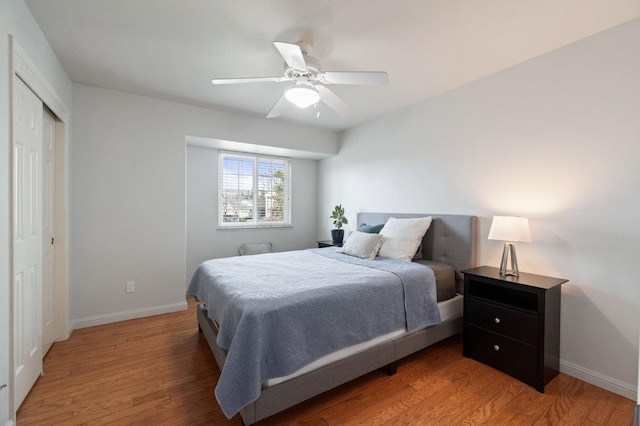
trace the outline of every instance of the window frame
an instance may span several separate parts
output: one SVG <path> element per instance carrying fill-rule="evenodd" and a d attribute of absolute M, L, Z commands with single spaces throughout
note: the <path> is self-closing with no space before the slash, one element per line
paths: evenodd
<path fill-rule="evenodd" d="M 292 161 L 290 158 L 284 157 L 233 151 L 218 150 L 218 173 L 217 196 L 218 204 L 217 221 L 218 229 L 226 230 L 231 229 L 288 228 L 292 227 L 291 194 L 292 178 L 291 180 Z M 225 190 L 223 186 L 225 173 L 224 164 L 225 158 L 236 158 L 246 160 L 251 160 L 253 164 L 252 180 L 253 179 L 251 190 L 253 197 L 250 211 L 255 212 L 259 212 L 261 207 L 259 201 L 260 186 L 259 165 L 261 161 L 265 162 L 280 162 L 284 165 L 283 190 L 283 220 L 279 221 L 270 221 L 260 220 L 260 213 L 254 214 L 247 220 L 235 222 L 229 221 L 225 222 L 223 217 L 227 214 L 224 207 L 225 203 L 223 196 Z M 238 180 L 240 180 L 240 174 L 238 174 Z"/>

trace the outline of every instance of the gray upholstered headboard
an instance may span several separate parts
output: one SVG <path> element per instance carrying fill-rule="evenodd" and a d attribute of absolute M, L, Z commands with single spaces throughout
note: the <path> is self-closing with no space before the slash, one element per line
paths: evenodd
<path fill-rule="evenodd" d="M 371 225 L 384 224 L 390 217 L 401 218 L 411 218 L 431 216 L 433 221 L 423 240 L 422 248 L 423 258 L 449 264 L 455 268 L 458 285 L 460 291 L 462 276 L 460 271 L 477 266 L 477 224 L 478 220 L 476 216 L 462 215 L 415 214 L 373 213 L 363 212 L 357 214 L 357 226 L 363 224 Z"/>

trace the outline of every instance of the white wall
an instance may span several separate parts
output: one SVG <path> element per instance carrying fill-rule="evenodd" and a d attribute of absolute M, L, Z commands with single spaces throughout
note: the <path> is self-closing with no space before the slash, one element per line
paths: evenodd
<path fill-rule="evenodd" d="M 638 163 L 640 156 L 640 54 L 640 20 L 636 20 L 563 48 L 402 111 L 342 133 L 339 156 L 320 161 L 319 217 L 339 202 L 345 206 L 352 230 L 357 211 L 425 212 L 477 214 L 481 219 L 480 264 L 498 265 L 502 243 L 486 240 L 492 215 L 502 214 L 530 217 L 533 244 L 518 244 L 519 270 L 566 278 L 571 281 L 563 287 L 561 338 L 561 370 L 635 399 L 638 363 L 638 312 L 640 308 L 640 288 L 636 278 L 640 272 L 640 199 L 637 195 L 640 182 Z M 318 235 L 326 235 L 331 223 L 320 220 Z"/>
<path fill-rule="evenodd" d="M 272 242 L 275 251 L 297 250 L 315 246 L 317 201 L 317 160 L 292 159 L 292 186 L 291 190 L 292 208 L 292 227 L 287 228 L 217 230 L 218 149 L 189 146 L 187 152 L 187 279 L 189 279 L 199 264 L 208 259 L 238 255 L 238 245 L 244 242 Z"/>
<path fill-rule="evenodd" d="M 72 318 L 76 327 L 80 327 L 138 316 L 185 308 L 186 254 L 185 207 L 186 193 L 186 135 L 214 138 L 289 148 L 294 147 L 336 146 L 337 138 L 334 133 L 289 125 L 98 88 L 73 84 L 73 149 L 71 155 L 72 183 L 71 246 Z M 125 294 L 126 281 L 135 281 L 135 294 Z M 297 236 L 294 230 L 292 246 L 310 238 Z M 228 251 L 212 249 L 211 254 L 225 255 Z M 219 244 L 236 244 L 226 236 Z M 315 173 L 315 167 L 310 167 L 310 173 Z M 217 237 L 210 244 L 218 244 Z"/>
<path fill-rule="evenodd" d="M 2 0 L 0 4 L 0 201 L 0 263 L 0 384 L 8 383 L 10 372 L 9 358 L 10 350 L 10 324 L 11 306 L 10 287 L 11 283 L 10 238 L 10 168 L 11 160 L 10 119 L 10 88 L 11 80 L 9 42 L 9 35 L 12 35 L 35 66 L 46 83 L 60 98 L 67 105 L 71 106 L 71 82 L 55 56 L 25 4 L 22 0 Z M 0 425 L 6 424 L 14 415 L 10 412 L 9 399 L 10 389 L 5 388 L 0 391 Z"/>

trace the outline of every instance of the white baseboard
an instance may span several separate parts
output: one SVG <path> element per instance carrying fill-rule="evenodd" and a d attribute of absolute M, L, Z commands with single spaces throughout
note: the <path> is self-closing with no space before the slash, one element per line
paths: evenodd
<path fill-rule="evenodd" d="M 596 372 L 570 362 L 561 360 L 560 363 L 560 370 L 561 372 L 589 383 L 632 400 L 636 402 L 638 395 L 637 387 L 633 384 L 624 382 Z"/>
<path fill-rule="evenodd" d="M 7 426 L 15 426 L 15 423 L 11 420 L 10 420 L 4 425 Z"/>
<path fill-rule="evenodd" d="M 72 329 L 79 329 L 116 322 L 162 314 L 180 311 L 187 309 L 187 301 L 183 301 L 179 303 L 154 307 L 150 308 L 145 308 L 101 315 L 74 320 L 72 324 Z"/>

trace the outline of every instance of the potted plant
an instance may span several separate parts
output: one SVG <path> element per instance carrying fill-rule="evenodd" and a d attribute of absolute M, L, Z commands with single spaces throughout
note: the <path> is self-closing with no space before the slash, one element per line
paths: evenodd
<path fill-rule="evenodd" d="M 341 245 L 343 241 L 344 235 L 344 231 L 345 230 L 341 229 L 343 224 L 348 224 L 348 220 L 344 215 L 345 212 L 343 207 L 340 205 L 336 205 L 330 217 L 333 221 L 333 223 L 336 229 L 331 230 L 333 244 L 337 245 Z"/>

